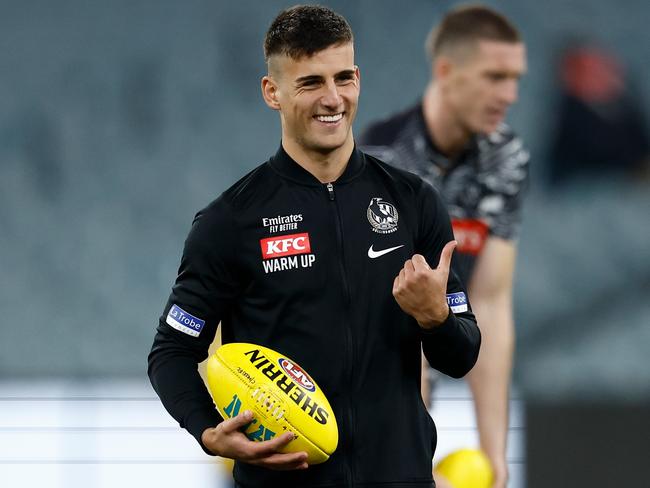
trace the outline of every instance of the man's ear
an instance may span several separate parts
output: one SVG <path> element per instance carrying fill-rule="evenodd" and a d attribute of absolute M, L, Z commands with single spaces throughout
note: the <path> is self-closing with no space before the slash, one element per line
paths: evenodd
<path fill-rule="evenodd" d="M 261 79 L 261 85 L 262 95 L 266 104 L 273 110 L 279 110 L 280 106 L 278 98 L 278 88 L 277 83 L 271 76 L 267 75 Z"/>
<path fill-rule="evenodd" d="M 453 63 L 448 57 L 440 55 L 434 62 L 433 65 L 433 75 L 434 79 L 439 80 L 443 80 L 448 77 L 453 68 Z"/>

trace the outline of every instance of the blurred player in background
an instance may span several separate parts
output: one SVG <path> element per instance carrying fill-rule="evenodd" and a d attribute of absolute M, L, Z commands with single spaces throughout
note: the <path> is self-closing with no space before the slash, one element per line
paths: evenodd
<path fill-rule="evenodd" d="M 506 441 L 508 422 L 508 401 L 514 343 L 512 293 L 517 234 L 519 230 L 522 193 L 527 181 L 529 157 L 520 140 L 504 122 L 507 110 L 517 99 L 519 80 L 526 70 L 525 46 L 516 28 L 501 14 L 483 6 L 463 6 L 449 12 L 429 35 L 426 46 L 432 65 L 432 78 L 421 99 L 415 106 L 369 126 L 358 141 L 368 153 L 422 176 L 439 190 L 448 206 L 458 246 L 452 265 L 466 285 L 483 335 L 483 343 L 478 362 L 467 378 L 474 398 L 481 447 L 489 457 L 495 476 L 494 488 L 503 488 L 507 485 Z M 427 375 L 423 375 L 423 395 L 428 405 L 430 396 Z"/>

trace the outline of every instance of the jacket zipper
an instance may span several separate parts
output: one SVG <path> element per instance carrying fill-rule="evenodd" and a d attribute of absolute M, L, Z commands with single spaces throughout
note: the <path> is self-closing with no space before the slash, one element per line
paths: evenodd
<path fill-rule="evenodd" d="M 331 182 L 326 185 L 327 188 L 330 201 L 334 201 L 335 199 L 335 197 L 333 185 Z M 338 214 L 338 210 L 337 208 L 337 212 Z"/>
<path fill-rule="evenodd" d="M 339 260 L 340 270 L 343 286 L 344 304 L 346 309 L 350 308 L 351 297 L 344 260 L 343 228 L 338 203 L 335 198 L 334 186 L 331 182 L 326 185 L 328 193 L 329 201 L 334 202 L 336 215 L 336 227 L 337 243 L 340 257 Z M 350 435 L 348 442 L 345 447 L 345 457 L 347 470 L 346 475 L 348 486 L 354 486 L 353 465 L 354 420 L 353 419 L 352 392 L 351 389 L 346 397 L 346 421 Z M 348 375 L 347 384 L 352 386 L 354 357 L 354 352 L 352 332 L 350 324 L 346 323 L 345 326 L 346 349 L 345 353 L 346 363 L 346 368 Z"/>

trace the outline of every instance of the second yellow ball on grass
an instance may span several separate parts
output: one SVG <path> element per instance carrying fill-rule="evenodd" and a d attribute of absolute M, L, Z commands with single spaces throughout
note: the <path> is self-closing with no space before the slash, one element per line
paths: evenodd
<path fill-rule="evenodd" d="M 451 483 L 454 488 L 490 488 L 493 481 L 493 474 L 489 460 L 480 449 L 459 449 L 449 454 L 436 464 L 434 471 L 443 476 Z"/>

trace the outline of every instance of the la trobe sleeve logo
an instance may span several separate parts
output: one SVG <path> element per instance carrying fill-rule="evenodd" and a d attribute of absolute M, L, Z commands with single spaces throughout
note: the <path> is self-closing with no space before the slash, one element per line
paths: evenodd
<path fill-rule="evenodd" d="M 447 294 L 446 296 L 448 305 L 454 313 L 460 313 L 468 311 L 468 305 L 467 298 L 464 292 L 454 292 L 456 293 Z"/>
<path fill-rule="evenodd" d="M 387 202 L 380 197 L 374 197 L 371 200 L 367 210 L 367 217 L 373 231 L 380 234 L 388 234 L 396 231 L 397 229 L 399 217 L 395 206 Z"/>
<path fill-rule="evenodd" d="M 166 323 L 175 329 L 191 336 L 195 337 L 199 336 L 205 324 L 205 321 L 187 312 L 174 303 L 170 309 L 166 318 Z"/>

